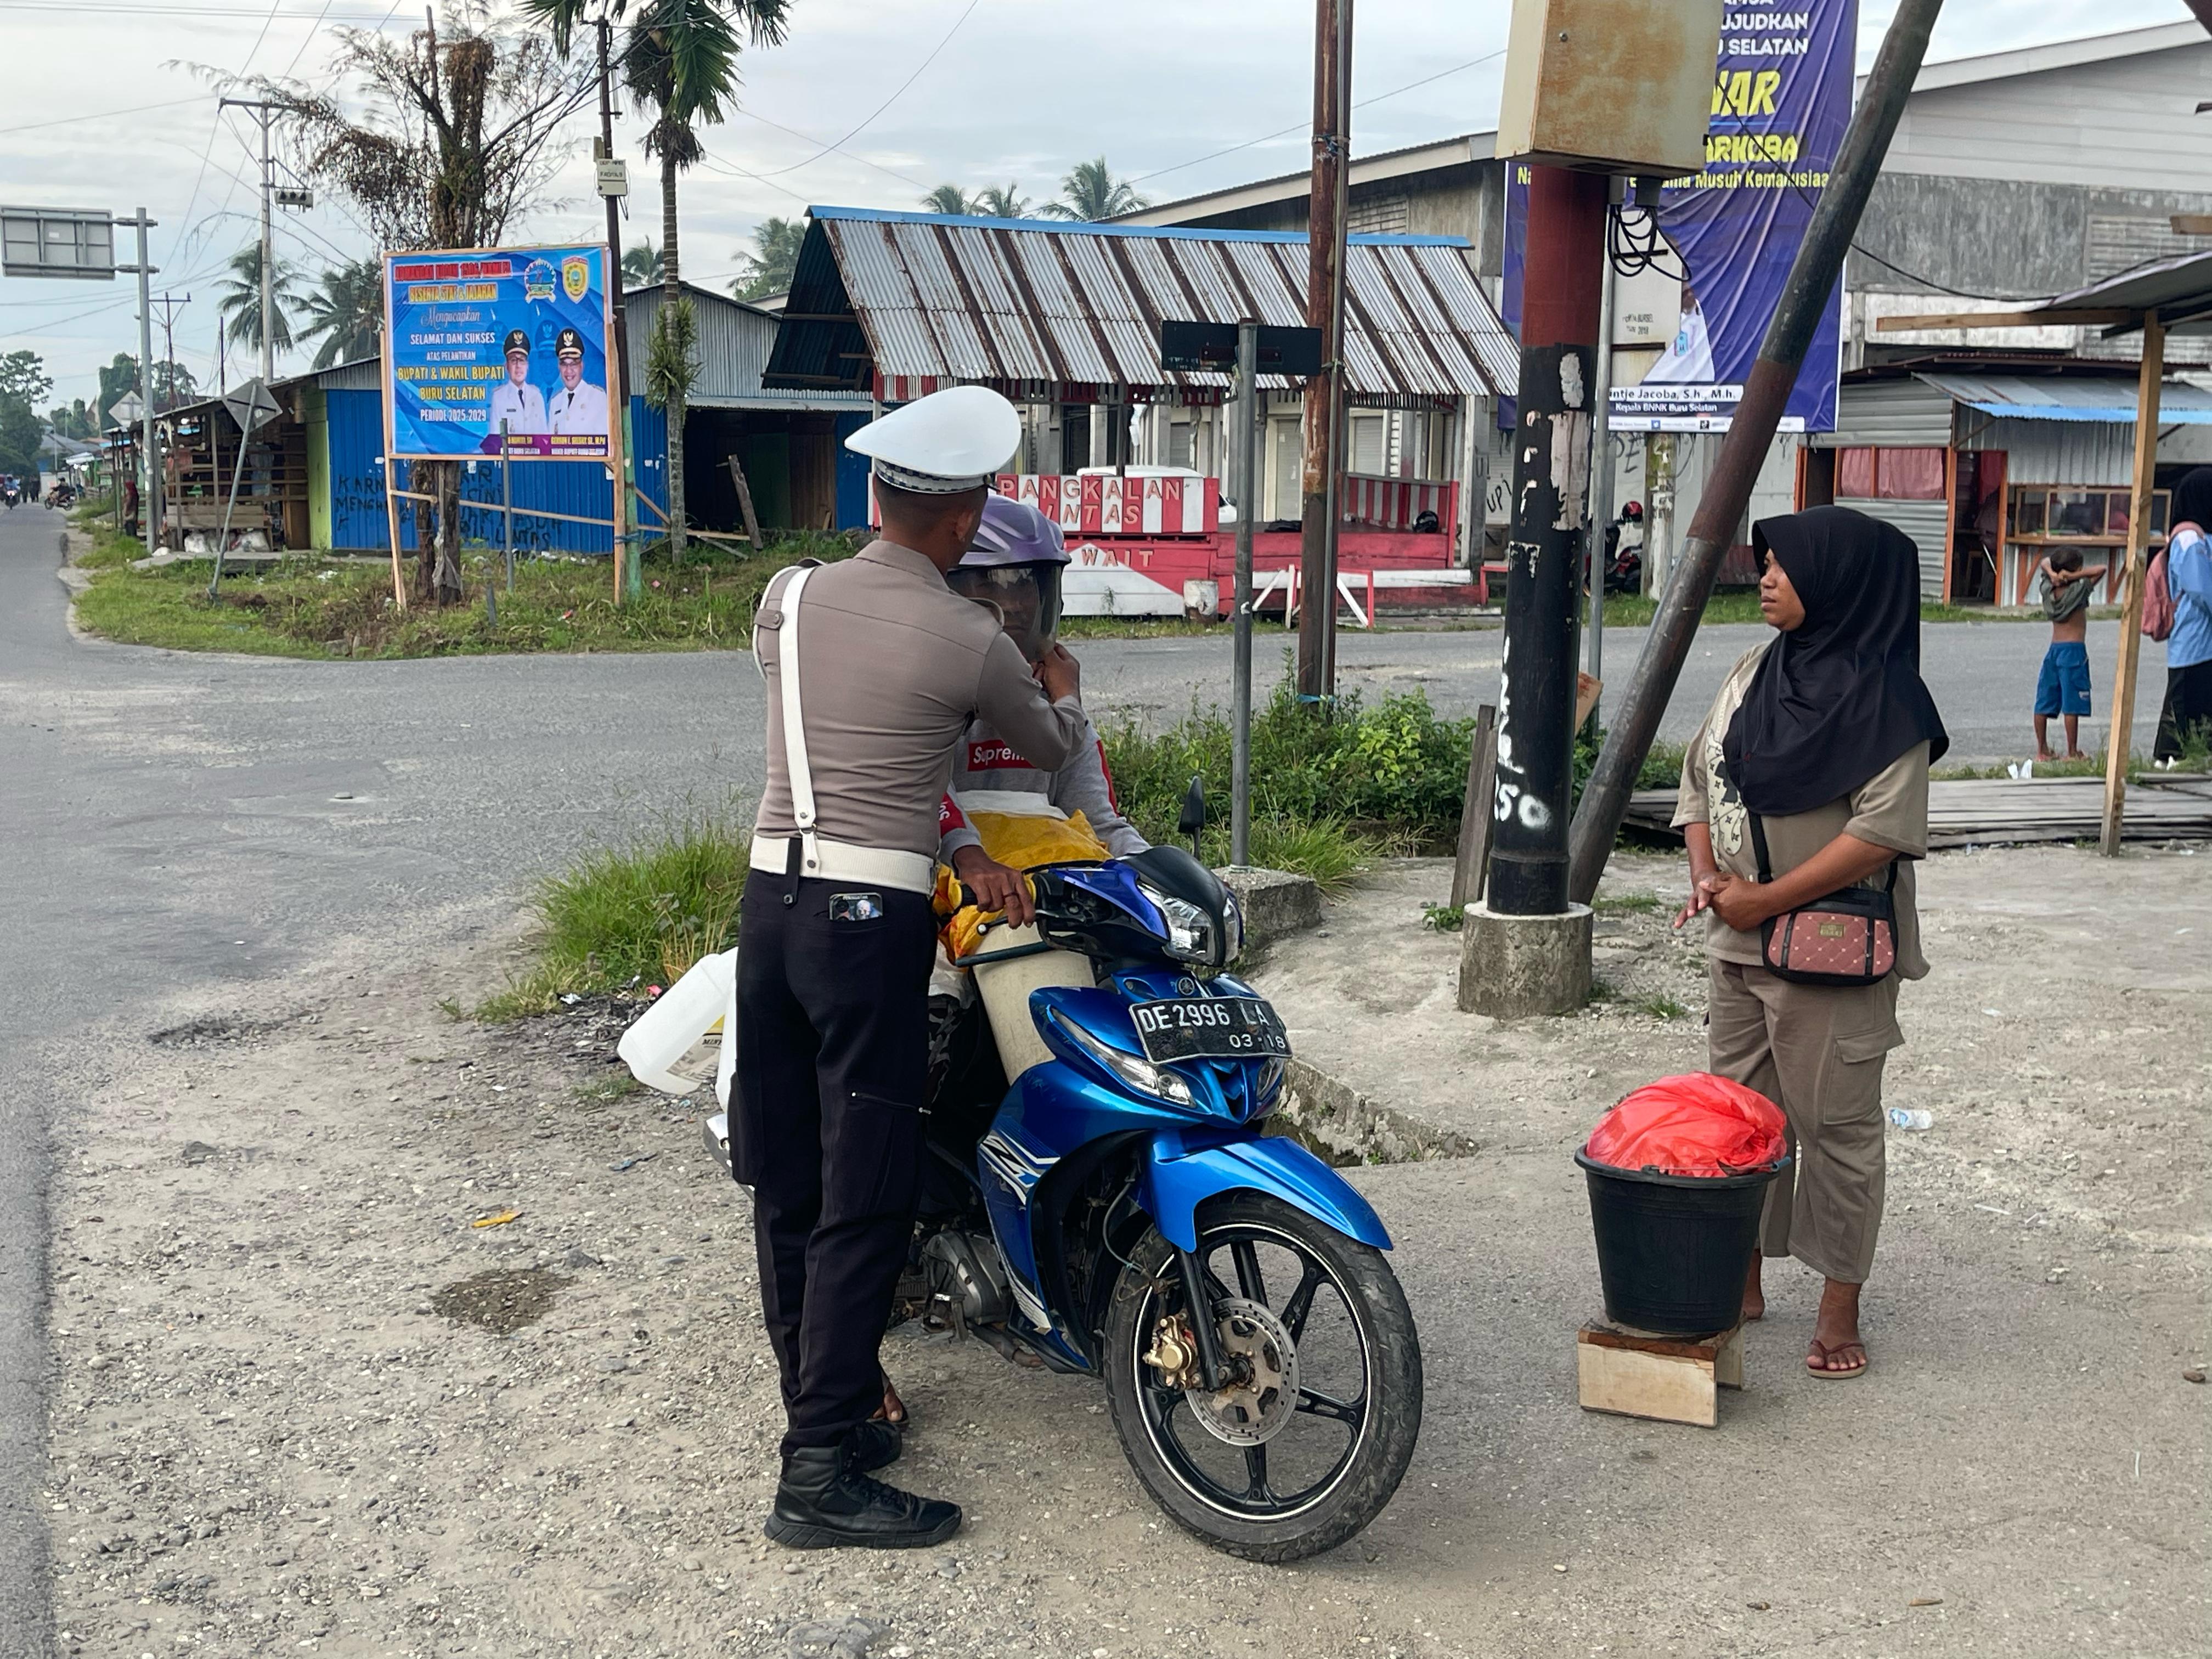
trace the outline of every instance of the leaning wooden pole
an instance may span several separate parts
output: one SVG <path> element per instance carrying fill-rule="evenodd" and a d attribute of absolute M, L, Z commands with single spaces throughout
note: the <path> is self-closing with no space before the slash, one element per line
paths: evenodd
<path fill-rule="evenodd" d="M 1901 0 L 1852 118 L 1830 181 L 1819 200 L 1690 529 L 1661 599 L 1639 660 L 1574 817 L 1570 835 L 1569 896 L 1587 904 L 1594 896 L 1626 812 L 1630 795 L 1679 678 L 1723 558 L 1734 537 L 1815 330 L 1832 300 L 1852 240 L 1923 61 L 1942 0 Z"/>
<path fill-rule="evenodd" d="M 2117 856 L 2119 851 L 2140 663 L 2141 629 L 2150 538 L 2164 362 L 2165 326 L 2154 310 L 2144 314 L 2136 428 L 2129 535 L 2124 569 L 2121 627 L 2107 753 L 2105 799 L 2100 850 L 2105 857 Z"/>

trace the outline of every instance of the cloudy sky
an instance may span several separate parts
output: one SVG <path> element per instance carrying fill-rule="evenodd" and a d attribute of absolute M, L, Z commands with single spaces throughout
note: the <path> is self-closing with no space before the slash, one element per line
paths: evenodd
<path fill-rule="evenodd" d="M 683 185 L 686 273 L 718 288 L 734 272 L 754 224 L 817 203 L 908 208 L 932 185 L 1015 183 L 1030 198 L 1048 197 L 1072 163 L 1102 154 L 1152 199 L 1170 199 L 1303 166 L 1310 97 L 1311 11 L 1291 0 L 795 0 L 790 43 L 746 58 L 744 112 L 708 136 L 711 158 Z M 176 355 L 204 383 L 214 380 L 218 268 L 254 234 L 253 127 L 236 111 L 224 118 L 195 64 L 326 82 L 335 30 L 420 28 L 421 5 L 383 0 L 0 0 L 8 92 L 0 103 L 0 198 L 15 203 L 150 210 L 160 287 L 191 300 L 175 313 Z M 1508 7 L 1504 0 L 1358 0 L 1354 148 L 1380 151 L 1493 125 Z M 137 345 L 132 293 L 121 278 L 111 286 L 13 279 L 0 283 L 0 353 L 28 348 L 44 356 L 61 398 L 94 395 L 97 365 Z M 1930 56 L 1940 59 L 2187 18 L 2182 0 L 1950 0 Z M 313 272 L 370 247 L 359 226 L 328 206 L 279 216 L 279 255 Z M 561 204 L 536 215 L 528 233 L 548 240 L 594 236 L 602 224 L 580 159 L 563 173 Z M 1862 0 L 1862 62 L 1869 58 L 1895 0 Z M 617 131 L 637 184 L 652 189 L 630 122 Z M 658 240 L 658 202 L 633 198 Z"/>

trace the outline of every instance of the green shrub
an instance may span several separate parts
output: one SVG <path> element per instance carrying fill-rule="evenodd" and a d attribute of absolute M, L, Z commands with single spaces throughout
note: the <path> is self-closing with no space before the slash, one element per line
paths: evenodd
<path fill-rule="evenodd" d="M 714 817 L 669 822 L 626 847 L 588 852 L 562 872 L 541 879 L 529 902 L 539 923 L 533 964 L 475 1011 L 480 1018 L 501 1019 L 547 1011 L 562 993 L 603 994 L 635 984 L 670 984 L 701 957 L 729 948 L 736 940 L 738 902 L 748 867 L 750 833 Z"/>
<path fill-rule="evenodd" d="M 1252 805 L 1256 860 L 1261 826 L 1270 819 L 1287 827 L 1331 824 L 1358 836 L 1411 844 L 1447 844 L 1455 834 L 1463 793 L 1471 721 L 1440 719 L 1421 693 L 1389 696 L 1370 708 L 1357 693 L 1346 694 L 1327 717 L 1300 702 L 1286 680 L 1255 714 L 1252 737 Z M 1155 842 L 1171 839 L 1184 793 L 1193 775 L 1204 777 L 1210 808 L 1225 828 L 1230 797 L 1231 730 L 1220 709 L 1194 708 L 1186 718 L 1164 732 L 1152 734 L 1126 724 L 1105 732 L 1109 758 L 1125 813 Z"/>

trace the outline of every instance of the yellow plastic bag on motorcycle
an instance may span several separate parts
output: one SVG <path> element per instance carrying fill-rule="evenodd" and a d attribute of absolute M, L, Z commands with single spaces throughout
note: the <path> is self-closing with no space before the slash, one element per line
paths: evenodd
<path fill-rule="evenodd" d="M 973 792 L 955 796 L 956 805 L 981 840 L 985 855 L 1012 869 L 1027 870 L 1049 864 L 1109 860 L 1112 855 L 1080 811 L 1066 814 L 1038 794 L 1019 792 Z M 958 881 L 948 867 L 939 866 L 935 910 L 946 919 L 939 933 L 949 957 L 955 962 L 975 951 L 984 921 L 998 914 L 960 904 Z"/>

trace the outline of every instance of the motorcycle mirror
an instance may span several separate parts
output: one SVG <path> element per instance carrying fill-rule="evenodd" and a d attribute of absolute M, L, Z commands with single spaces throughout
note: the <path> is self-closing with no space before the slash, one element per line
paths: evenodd
<path fill-rule="evenodd" d="M 1192 779 L 1182 803 L 1177 825 L 1178 832 L 1191 838 L 1194 854 L 1198 854 L 1200 838 L 1207 818 L 1203 777 L 1195 775 Z"/>

